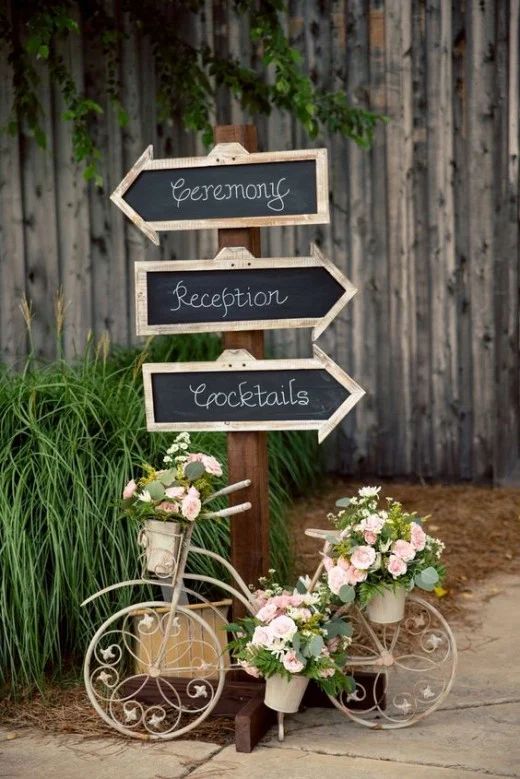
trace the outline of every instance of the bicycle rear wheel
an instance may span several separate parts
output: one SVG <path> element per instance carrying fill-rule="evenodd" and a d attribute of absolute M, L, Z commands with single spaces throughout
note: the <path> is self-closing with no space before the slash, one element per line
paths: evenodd
<path fill-rule="evenodd" d="M 180 736 L 198 726 L 213 710 L 222 692 L 225 676 L 223 648 L 226 642 L 225 632 L 220 639 L 200 615 L 184 606 L 178 606 L 171 620 L 169 608 L 162 602 L 149 601 L 126 607 L 107 619 L 95 634 L 87 649 L 84 666 L 84 679 L 87 693 L 95 710 L 106 723 L 124 735 L 138 739 L 167 740 Z"/>

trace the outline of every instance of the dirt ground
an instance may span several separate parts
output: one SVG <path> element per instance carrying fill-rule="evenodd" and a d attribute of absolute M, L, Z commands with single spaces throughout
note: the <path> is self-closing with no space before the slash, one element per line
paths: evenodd
<path fill-rule="evenodd" d="M 428 532 L 439 537 L 446 545 L 444 560 L 448 572 L 444 585 L 447 593 L 441 598 L 431 595 L 437 606 L 449 619 L 458 623 L 478 619 L 472 604 L 478 602 L 483 584 L 498 574 L 518 572 L 520 561 L 520 489 L 433 485 L 427 486 L 388 482 L 382 485 L 382 494 L 401 501 L 408 510 L 415 511 L 422 517 L 429 515 L 426 526 Z M 80 734 L 86 738 L 113 734 L 92 709 L 82 686 L 66 688 L 52 686 L 44 695 L 38 694 L 23 702 L 0 701 L 0 722 L 10 727 L 34 726 L 50 733 Z M 327 513 L 333 511 L 336 499 L 354 494 L 362 483 L 331 477 L 318 494 L 297 500 L 291 509 L 289 518 L 294 540 L 295 573 L 312 573 L 319 560 L 320 542 L 304 535 L 305 528 L 328 528 Z M 226 745 L 233 742 L 234 724 L 232 720 L 210 720 L 189 734 L 189 738 Z"/>

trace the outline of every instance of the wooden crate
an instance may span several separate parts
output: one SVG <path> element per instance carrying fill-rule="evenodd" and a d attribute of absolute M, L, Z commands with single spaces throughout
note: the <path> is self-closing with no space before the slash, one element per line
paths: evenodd
<path fill-rule="evenodd" d="M 207 678 L 217 677 L 216 663 L 218 658 L 214 651 L 212 639 L 202 626 L 181 613 L 176 613 L 180 629 L 168 639 L 165 657 L 168 667 L 161 670 L 161 676 L 168 677 L 196 678 L 201 676 L 201 667 L 206 662 L 211 669 L 203 669 L 203 675 Z M 231 599 L 225 599 L 208 605 L 203 603 L 182 606 L 190 611 L 195 612 L 213 629 L 219 642 L 220 652 L 224 659 L 224 664 L 227 668 L 230 663 L 229 653 L 225 650 L 228 640 L 227 632 L 222 629 L 228 620 L 228 616 Z M 140 640 L 135 642 L 135 674 L 148 674 L 149 664 L 157 658 L 163 635 L 162 630 L 139 631 L 136 624 L 146 612 L 137 609 L 133 615 L 134 623 L 134 633 Z M 155 610 L 157 614 L 165 615 L 164 624 L 170 607 L 166 605 Z M 209 646 L 205 644 L 205 640 L 209 641 Z"/>

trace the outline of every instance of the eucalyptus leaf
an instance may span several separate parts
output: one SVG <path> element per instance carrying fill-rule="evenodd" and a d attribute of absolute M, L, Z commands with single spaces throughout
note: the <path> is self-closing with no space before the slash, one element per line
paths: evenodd
<path fill-rule="evenodd" d="M 298 593 L 302 594 L 306 594 L 308 591 L 308 587 L 305 581 L 300 577 L 297 582 L 296 585 L 296 589 Z"/>
<path fill-rule="evenodd" d="M 147 489 L 153 501 L 161 500 L 165 496 L 165 492 L 163 484 L 157 480 L 155 480 L 146 485 L 146 489 Z"/>
<path fill-rule="evenodd" d="M 203 464 L 197 461 L 194 461 L 187 464 L 184 471 L 186 478 L 190 481 L 195 481 L 199 479 L 204 475 L 205 471 Z"/>
<path fill-rule="evenodd" d="M 333 638 L 337 636 L 351 636 L 353 632 L 353 629 L 351 624 L 342 620 L 331 620 L 323 626 L 327 632 L 327 636 L 329 639 Z"/>
<path fill-rule="evenodd" d="M 343 603 L 350 603 L 354 601 L 355 597 L 355 589 L 351 586 L 347 585 L 343 585 L 339 591 L 339 596 Z"/>
<path fill-rule="evenodd" d="M 300 649 L 301 643 L 301 639 L 299 633 L 295 633 L 292 640 L 292 645 L 294 649 L 297 653 Z"/>
<path fill-rule="evenodd" d="M 169 469 L 162 473 L 159 477 L 159 481 L 166 487 L 170 487 L 175 482 L 176 478 L 176 469 Z"/>
<path fill-rule="evenodd" d="M 319 656 L 324 645 L 324 642 L 322 637 L 318 635 L 314 635 L 308 644 L 308 650 L 311 656 L 317 657 Z"/>
<path fill-rule="evenodd" d="M 439 576 L 437 572 L 433 567 L 429 567 L 423 571 L 419 572 L 414 579 L 416 586 L 426 591 L 432 591 L 435 587 L 439 580 Z"/>
<path fill-rule="evenodd" d="M 351 499 L 347 497 L 343 498 L 341 498 L 336 501 L 335 506 L 341 508 L 346 508 L 350 505 L 351 501 Z"/>

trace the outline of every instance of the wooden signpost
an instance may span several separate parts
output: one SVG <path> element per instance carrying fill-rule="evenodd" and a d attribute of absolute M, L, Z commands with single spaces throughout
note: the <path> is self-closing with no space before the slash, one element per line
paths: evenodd
<path fill-rule="evenodd" d="M 153 159 L 153 147 L 149 146 L 137 161 L 111 196 L 113 201 L 154 243 L 159 244 L 158 231 L 187 230 L 206 228 L 254 227 L 280 225 L 321 223 L 329 221 L 327 155 L 326 149 L 299 150 L 270 153 L 251 153 L 239 143 L 217 144 L 207 157 L 171 159 Z"/>
<path fill-rule="evenodd" d="M 136 262 L 135 270 L 137 335 L 141 335 L 282 328 L 313 327 L 313 340 L 316 340 L 357 291 L 349 280 L 322 254 L 316 245 L 311 245 L 311 257 L 257 259 L 247 250 L 239 247 L 222 249 L 213 261 Z"/>
<path fill-rule="evenodd" d="M 223 331 L 224 351 L 216 362 L 143 365 L 148 430 L 228 430 L 228 481 L 252 480 L 239 499 L 253 504 L 246 517 L 231 523 L 231 562 L 246 582 L 254 583 L 269 567 L 269 492 L 266 430 L 317 430 L 321 442 L 364 395 L 364 390 L 315 345 L 312 359 L 264 360 L 264 330 L 276 327 L 312 327 L 315 340 L 356 292 L 351 282 L 313 246 L 310 257 L 260 259 L 260 226 L 329 223 L 327 150 L 319 149 L 258 153 L 254 125 L 231 125 L 215 127 L 215 146 L 205 158 L 155 159 L 150 145 L 111 195 L 113 202 L 157 245 L 160 231 L 218 228 L 219 254 L 212 260 L 136 264 L 136 292 L 137 334 Z M 272 721 L 273 712 L 265 707 L 257 685 L 231 679 L 226 688 L 235 715 L 236 750 L 250 752 Z"/>
<path fill-rule="evenodd" d="M 245 350 L 227 350 L 214 362 L 143 364 L 143 371 L 148 431 L 181 431 L 186 429 L 200 431 L 317 430 L 320 444 L 365 393 L 361 387 L 315 345 L 313 359 L 269 360 L 256 360 Z"/>

